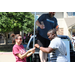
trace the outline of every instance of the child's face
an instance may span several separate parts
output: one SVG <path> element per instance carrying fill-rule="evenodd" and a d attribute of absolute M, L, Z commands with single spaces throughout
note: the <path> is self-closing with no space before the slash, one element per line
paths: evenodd
<path fill-rule="evenodd" d="M 22 42 L 22 37 L 20 36 L 19 35 L 18 39 L 14 40 L 19 44 L 23 43 Z"/>

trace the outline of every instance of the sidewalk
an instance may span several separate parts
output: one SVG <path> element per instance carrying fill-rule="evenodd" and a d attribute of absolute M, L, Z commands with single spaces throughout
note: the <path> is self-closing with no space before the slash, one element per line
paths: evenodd
<path fill-rule="evenodd" d="M 0 52 L 0 62 L 15 62 L 15 58 L 12 52 Z"/>

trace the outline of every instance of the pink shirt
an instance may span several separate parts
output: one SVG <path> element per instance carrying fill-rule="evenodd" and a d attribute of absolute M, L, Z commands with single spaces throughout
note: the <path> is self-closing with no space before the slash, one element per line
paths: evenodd
<path fill-rule="evenodd" d="M 23 39 L 27 38 L 25 37 L 25 35 Z"/>
<path fill-rule="evenodd" d="M 16 62 L 26 62 L 26 57 L 22 59 L 19 58 L 16 54 L 20 53 L 21 55 L 25 53 L 26 51 L 23 46 L 24 45 L 14 45 L 13 48 L 13 53 L 16 59 Z"/>

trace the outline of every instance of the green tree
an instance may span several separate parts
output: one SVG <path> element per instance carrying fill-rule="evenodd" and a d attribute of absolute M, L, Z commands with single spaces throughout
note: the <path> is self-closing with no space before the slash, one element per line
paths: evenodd
<path fill-rule="evenodd" d="M 14 32 L 23 30 L 27 33 L 32 31 L 33 30 L 34 22 L 34 15 L 33 15 L 29 12 L 0 12 L 0 34 L 1 32 L 4 36 L 6 41 L 5 40 L 6 45 L 8 41 L 7 36 L 8 38 L 8 33 L 12 31 Z"/>

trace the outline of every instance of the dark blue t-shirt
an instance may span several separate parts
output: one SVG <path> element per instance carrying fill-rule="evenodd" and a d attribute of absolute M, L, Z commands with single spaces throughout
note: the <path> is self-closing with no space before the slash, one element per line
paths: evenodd
<path fill-rule="evenodd" d="M 40 25 L 42 20 L 45 26 L 45 29 L 40 29 L 42 28 L 38 27 L 39 35 L 40 35 L 45 38 L 48 39 L 47 33 L 50 29 L 57 28 L 55 27 L 59 24 L 57 24 L 57 19 L 55 17 L 51 18 L 50 18 L 49 14 L 45 14 L 41 15 L 38 19 L 38 20 L 40 23 Z"/>

